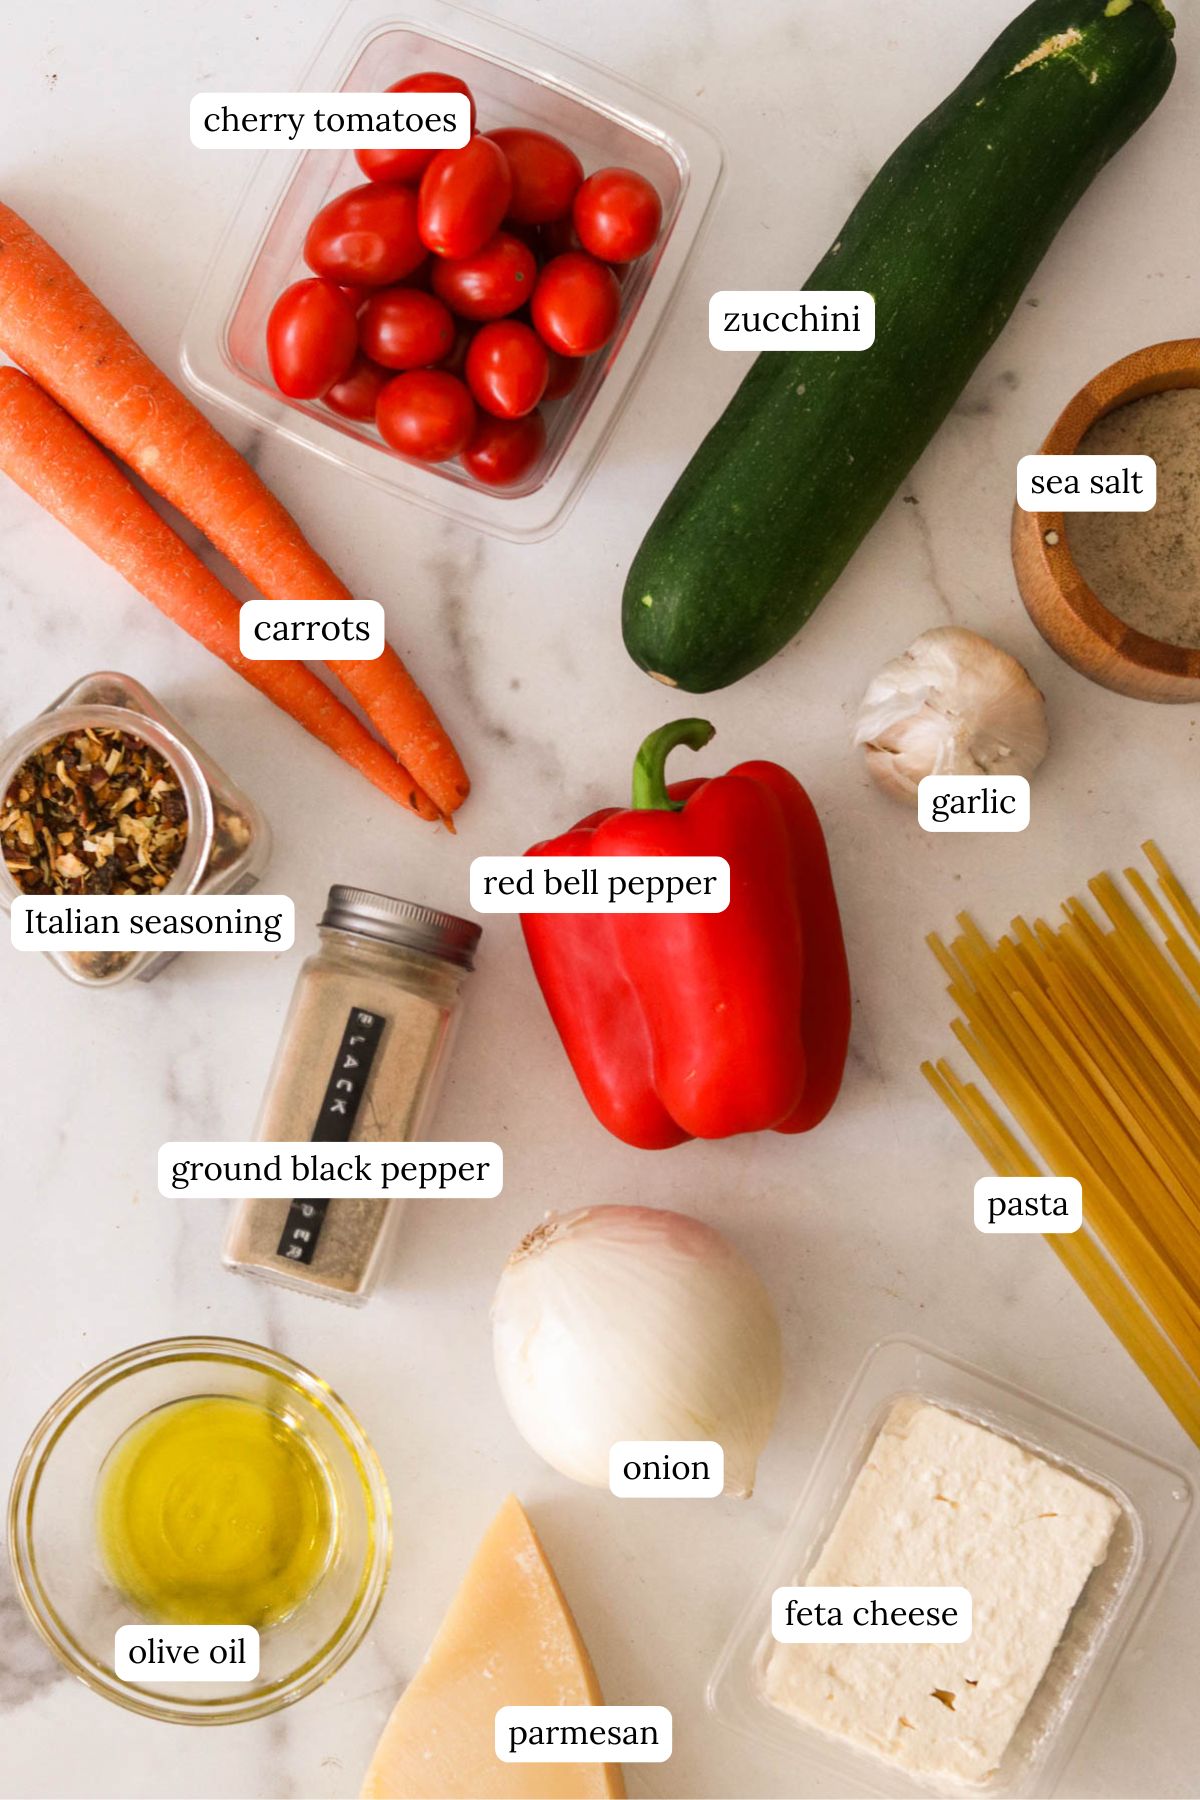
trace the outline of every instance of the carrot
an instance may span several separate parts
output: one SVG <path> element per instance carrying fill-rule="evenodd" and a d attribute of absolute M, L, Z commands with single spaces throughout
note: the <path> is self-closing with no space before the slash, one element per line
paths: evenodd
<path fill-rule="evenodd" d="M 14 367 L 0 367 L 0 469 L 168 616 L 394 800 L 429 820 L 439 818 L 438 809 L 390 754 L 308 667 L 297 661 L 259 661 L 243 658 L 239 648 L 239 603 L 139 493 L 112 460 L 35 382 Z"/>
<path fill-rule="evenodd" d="M 151 361 L 57 252 L 11 209 L 0 203 L 0 346 L 87 429 L 196 525 L 265 597 L 276 599 L 346 599 L 350 593 L 308 543 L 294 520 L 245 461 L 174 384 Z M 465 770 L 435 711 L 390 646 L 375 662 L 336 660 L 329 664 L 396 755 L 447 817 L 459 806 L 470 789 Z"/>

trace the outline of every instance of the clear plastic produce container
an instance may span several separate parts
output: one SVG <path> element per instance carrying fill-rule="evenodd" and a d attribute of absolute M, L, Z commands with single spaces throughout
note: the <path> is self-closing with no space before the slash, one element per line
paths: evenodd
<path fill-rule="evenodd" d="M 782 1766 L 825 1775 L 842 1791 L 887 1797 L 971 1793 L 989 1797 L 1051 1796 L 1077 1741 L 1110 1681 L 1137 1625 L 1160 1588 L 1192 1512 L 1193 1490 L 1184 1473 L 1023 1391 L 916 1340 L 893 1337 L 872 1347 L 836 1415 L 774 1558 L 723 1650 L 707 1689 L 707 1705 L 721 1722 L 777 1754 Z M 896 1400 L 910 1396 L 934 1403 L 999 1433 L 1107 1493 L 1121 1510 L 1105 1561 L 1094 1570 L 996 1774 L 983 1785 L 947 1789 L 919 1782 L 907 1773 L 812 1728 L 769 1703 L 762 1682 L 770 1647 L 771 1594 L 776 1587 L 802 1583 L 827 1538 L 884 1420 Z M 1154 1695 L 1147 1694 L 1147 1718 L 1153 1718 Z"/>
<path fill-rule="evenodd" d="M 513 28 L 441 0 L 416 0 L 401 19 L 381 19 L 373 0 L 351 0 L 323 44 L 297 91 L 382 91 L 406 74 L 432 68 L 464 77 L 477 100 L 480 130 L 519 125 L 545 130 L 567 141 L 588 172 L 613 163 L 633 168 L 653 182 L 663 202 L 663 225 L 657 245 L 625 273 L 620 324 L 608 347 L 587 360 L 583 376 L 571 395 L 546 406 L 547 442 L 539 462 L 519 484 L 507 489 L 485 488 L 456 463 L 425 466 L 404 460 L 386 446 L 372 425 L 340 418 L 315 401 L 289 400 L 276 390 L 266 359 L 266 324 L 274 301 L 289 284 L 312 273 L 302 261 L 302 244 L 309 221 L 329 199 L 364 180 L 350 150 L 264 153 L 203 283 L 186 326 L 181 351 L 183 374 L 203 397 L 381 487 L 456 520 L 513 540 L 541 539 L 559 526 L 589 477 L 667 316 L 720 184 L 723 158 L 716 136 L 691 116 L 628 81 Z"/>

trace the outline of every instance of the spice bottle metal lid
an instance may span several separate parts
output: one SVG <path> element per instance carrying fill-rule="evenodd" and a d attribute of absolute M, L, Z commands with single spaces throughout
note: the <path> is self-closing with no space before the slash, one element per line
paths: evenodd
<path fill-rule="evenodd" d="M 337 885 L 330 888 L 321 927 L 351 932 L 438 957 L 470 970 L 473 966 L 473 954 L 483 929 L 472 921 L 413 902 L 347 886 Z"/>

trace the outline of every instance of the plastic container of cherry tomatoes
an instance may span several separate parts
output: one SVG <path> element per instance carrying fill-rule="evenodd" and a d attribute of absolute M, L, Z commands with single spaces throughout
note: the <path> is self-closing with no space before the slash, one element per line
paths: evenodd
<path fill-rule="evenodd" d="M 403 18 L 380 20 L 376 0 L 351 0 L 324 41 L 297 91 L 382 91 L 407 74 L 430 68 L 461 76 L 475 95 L 481 132 L 514 125 L 546 131 L 568 143 L 589 173 L 611 164 L 632 168 L 652 182 L 663 203 L 662 227 L 656 245 L 623 273 L 620 322 L 610 343 L 585 361 L 582 377 L 569 395 L 544 405 L 547 439 L 539 461 L 511 488 L 485 487 L 456 462 L 429 465 L 408 461 L 387 447 L 372 424 L 341 418 L 316 400 L 289 400 L 274 385 L 265 353 L 267 320 L 274 302 L 288 285 L 311 274 L 301 255 L 307 224 L 330 199 L 365 179 L 350 150 L 265 151 L 214 257 L 185 328 L 180 357 L 185 378 L 205 400 L 378 486 L 460 522 L 517 542 L 544 538 L 560 526 L 589 478 L 659 335 L 713 206 L 723 173 L 723 153 L 716 135 L 690 115 L 628 81 L 512 27 L 442 0 L 414 0 Z"/>

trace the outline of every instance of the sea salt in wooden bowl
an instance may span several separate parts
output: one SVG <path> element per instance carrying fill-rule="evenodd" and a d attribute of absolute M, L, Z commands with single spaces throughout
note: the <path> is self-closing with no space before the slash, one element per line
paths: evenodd
<path fill-rule="evenodd" d="M 1091 680 L 1123 694 L 1154 701 L 1185 702 L 1200 700 L 1200 649 L 1190 649 L 1145 635 L 1109 610 L 1086 583 L 1070 550 L 1066 518 L 1062 513 L 1026 511 L 1014 509 L 1012 548 L 1017 582 L 1027 610 L 1044 638 L 1065 660 Z M 1041 447 L 1042 454 L 1073 455 L 1096 421 L 1129 402 L 1176 388 L 1200 388 L 1200 338 L 1162 342 L 1133 353 L 1102 371 L 1070 401 Z"/>

